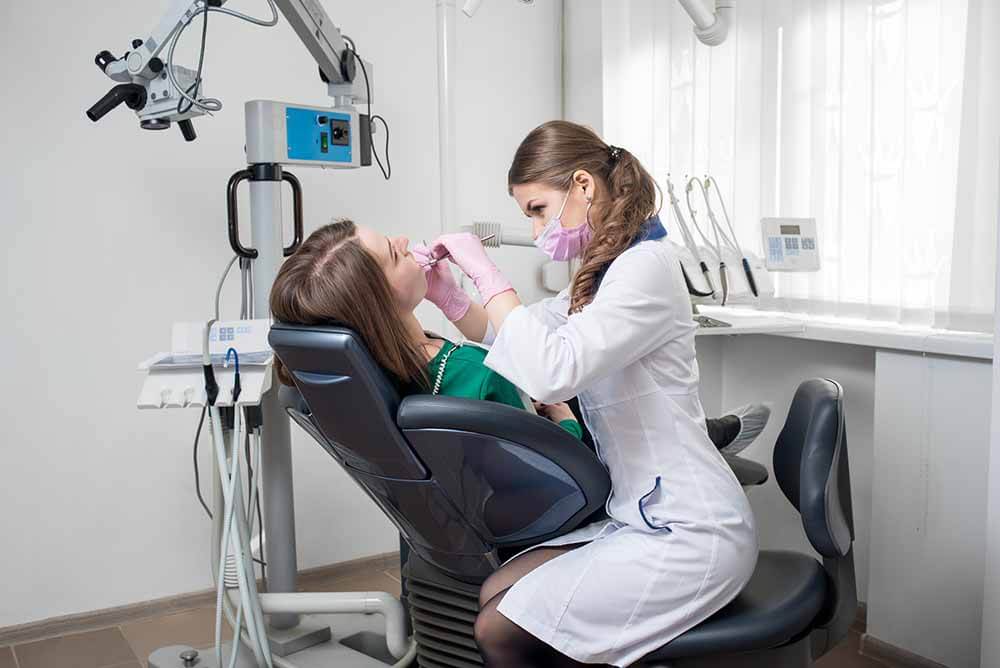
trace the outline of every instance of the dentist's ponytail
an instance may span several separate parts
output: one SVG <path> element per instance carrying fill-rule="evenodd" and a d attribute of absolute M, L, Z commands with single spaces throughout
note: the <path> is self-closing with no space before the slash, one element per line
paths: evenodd
<path fill-rule="evenodd" d="M 645 221 L 658 212 L 657 197 L 659 189 L 655 181 L 638 160 L 627 150 L 607 145 L 592 129 L 566 121 L 551 121 L 536 128 L 523 140 L 516 153 L 508 174 L 508 187 L 530 183 L 541 183 L 563 191 L 571 187 L 573 173 L 583 169 L 601 181 L 602 191 L 594 201 L 590 213 L 593 235 L 583 255 L 580 268 L 573 281 L 571 296 L 570 313 L 578 312 L 593 300 L 601 278 L 611 262 L 631 246 Z"/>

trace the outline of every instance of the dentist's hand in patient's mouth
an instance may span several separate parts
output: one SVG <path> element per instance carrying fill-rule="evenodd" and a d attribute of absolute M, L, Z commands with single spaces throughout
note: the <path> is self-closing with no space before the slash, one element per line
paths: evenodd
<path fill-rule="evenodd" d="M 537 413 L 556 423 L 566 420 L 576 420 L 575 416 L 567 403 L 545 404 L 533 400 L 533 404 Z"/>
<path fill-rule="evenodd" d="M 460 288 L 455 280 L 448 260 L 438 260 L 434 265 L 427 265 L 433 258 L 429 248 L 421 244 L 416 244 L 410 249 L 416 261 L 424 268 L 428 286 L 426 298 L 437 306 L 443 313 L 449 321 L 454 322 L 462 318 L 467 312 L 471 305 L 471 298 Z"/>
<path fill-rule="evenodd" d="M 482 299 L 484 305 L 488 304 L 492 298 L 499 294 L 513 289 L 510 283 L 487 255 L 480 238 L 471 233 L 454 233 L 440 236 L 431 244 L 430 251 L 435 259 L 449 255 L 451 259 L 474 283 Z"/>

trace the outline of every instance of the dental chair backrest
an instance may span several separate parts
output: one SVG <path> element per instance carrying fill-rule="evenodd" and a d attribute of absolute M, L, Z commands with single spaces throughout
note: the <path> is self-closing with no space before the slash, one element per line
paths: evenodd
<path fill-rule="evenodd" d="M 413 551 L 433 565 L 460 580 L 477 584 L 497 568 L 505 552 L 569 532 L 601 509 L 611 487 L 606 471 L 593 453 L 557 425 L 525 411 L 497 403 L 422 394 L 403 397 L 371 357 L 357 333 L 337 326 L 305 326 L 276 323 L 268 336 L 272 348 L 288 370 L 297 387 L 281 387 L 280 398 L 285 411 L 329 453 L 391 519 Z"/>
<path fill-rule="evenodd" d="M 785 423 L 774 447 L 773 462 L 775 479 L 785 496 L 800 513 L 807 538 L 815 550 L 821 555 L 835 595 L 817 626 L 828 630 L 827 638 L 834 639 L 843 638 L 856 616 L 857 598 L 853 553 L 854 529 L 846 431 L 842 387 L 835 381 L 817 378 L 802 383 L 796 392 Z"/>

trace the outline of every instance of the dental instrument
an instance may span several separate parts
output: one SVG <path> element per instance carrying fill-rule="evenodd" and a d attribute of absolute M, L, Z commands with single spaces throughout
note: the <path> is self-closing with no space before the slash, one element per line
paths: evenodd
<path fill-rule="evenodd" d="M 682 263 L 681 267 L 684 279 L 689 293 L 694 296 L 715 298 L 716 293 L 708 267 L 701 255 L 700 251 L 680 210 L 679 203 L 674 192 L 674 186 L 668 172 L 666 182 L 671 208 L 680 233 L 686 247 L 700 267 L 702 274 L 709 289 L 705 291 L 698 290 L 692 283 Z"/>
<path fill-rule="evenodd" d="M 722 194 L 717 182 L 712 176 L 706 175 L 704 179 L 704 192 L 707 214 L 714 227 L 721 232 L 721 237 L 725 242 L 737 255 L 741 261 L 748 285 L 754 297 L 759 297 L 759 293 L 755 278 L 746 255 L 739 245 L 733 224 L 728 214 Z M 712 191 L 713 185 L 725 218 L 729 234 L 720 226 L 711 207 L 710 199 L 708 193 Z"/>
<path fill-rule="evenodd" d="M 722 244 L 719 234 L 718 224 L 713 224 L 710 212 L 707 221 L 711 228 L 715 238 L 715 244 L 711 241 L 698 224 L 696 211 L 692 205 L 690 196 L 693 189 L 693 184 L 698 184 L 707 208 L 707 195 L 704 184 L 696 177 L 691 177 L 687 182 L 685 193 L 687 207 L 691 218 L 691 222 L 709 249 L 716 254 L 719 264 L 719 275 L 722 292 L 722 299 L 721 303 L 724 307 L 727 303 L 729 292 L 729 283 L 726 265 L 723 257 Z"/>
<path fill-rule="evenodd" d="M 433 266 L 437 264 L 437 262 L 450 257 L 450 253 L 446 253 L 439 257 L 430 259 L 429 261 L 419 266 L 426 267 Z M 493 239 L 497 235 L 491 234 L 480 238 L 480 242 L 486 245 L 487 242 Z M 423 245 L 427 246 L 426 240 Z"/>

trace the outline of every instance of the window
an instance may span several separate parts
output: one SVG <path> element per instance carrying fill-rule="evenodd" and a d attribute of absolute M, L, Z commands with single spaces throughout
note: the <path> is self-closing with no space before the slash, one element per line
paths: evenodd
<path fill-rule="evenodd" d="M 773 274 L 776 292 L 771 308 L 843 315 L 967 330 L 992 331 L 1000 143 L 1000 45 L 1000 3 L 990 0 L 739 0 L 728 40 L 714 50 L 695 41 L 690 20 L 675 0 L 605 0 L 602 11 L 604 138 L 637 154 L 664 187 L 669 172 L 679 193 L 686 176 L 711 174 L 720 185 L 743 248 L 761 255 L 760 218 L 773 216 L 816 217 L 822 268 L 817 274 Z"/>

